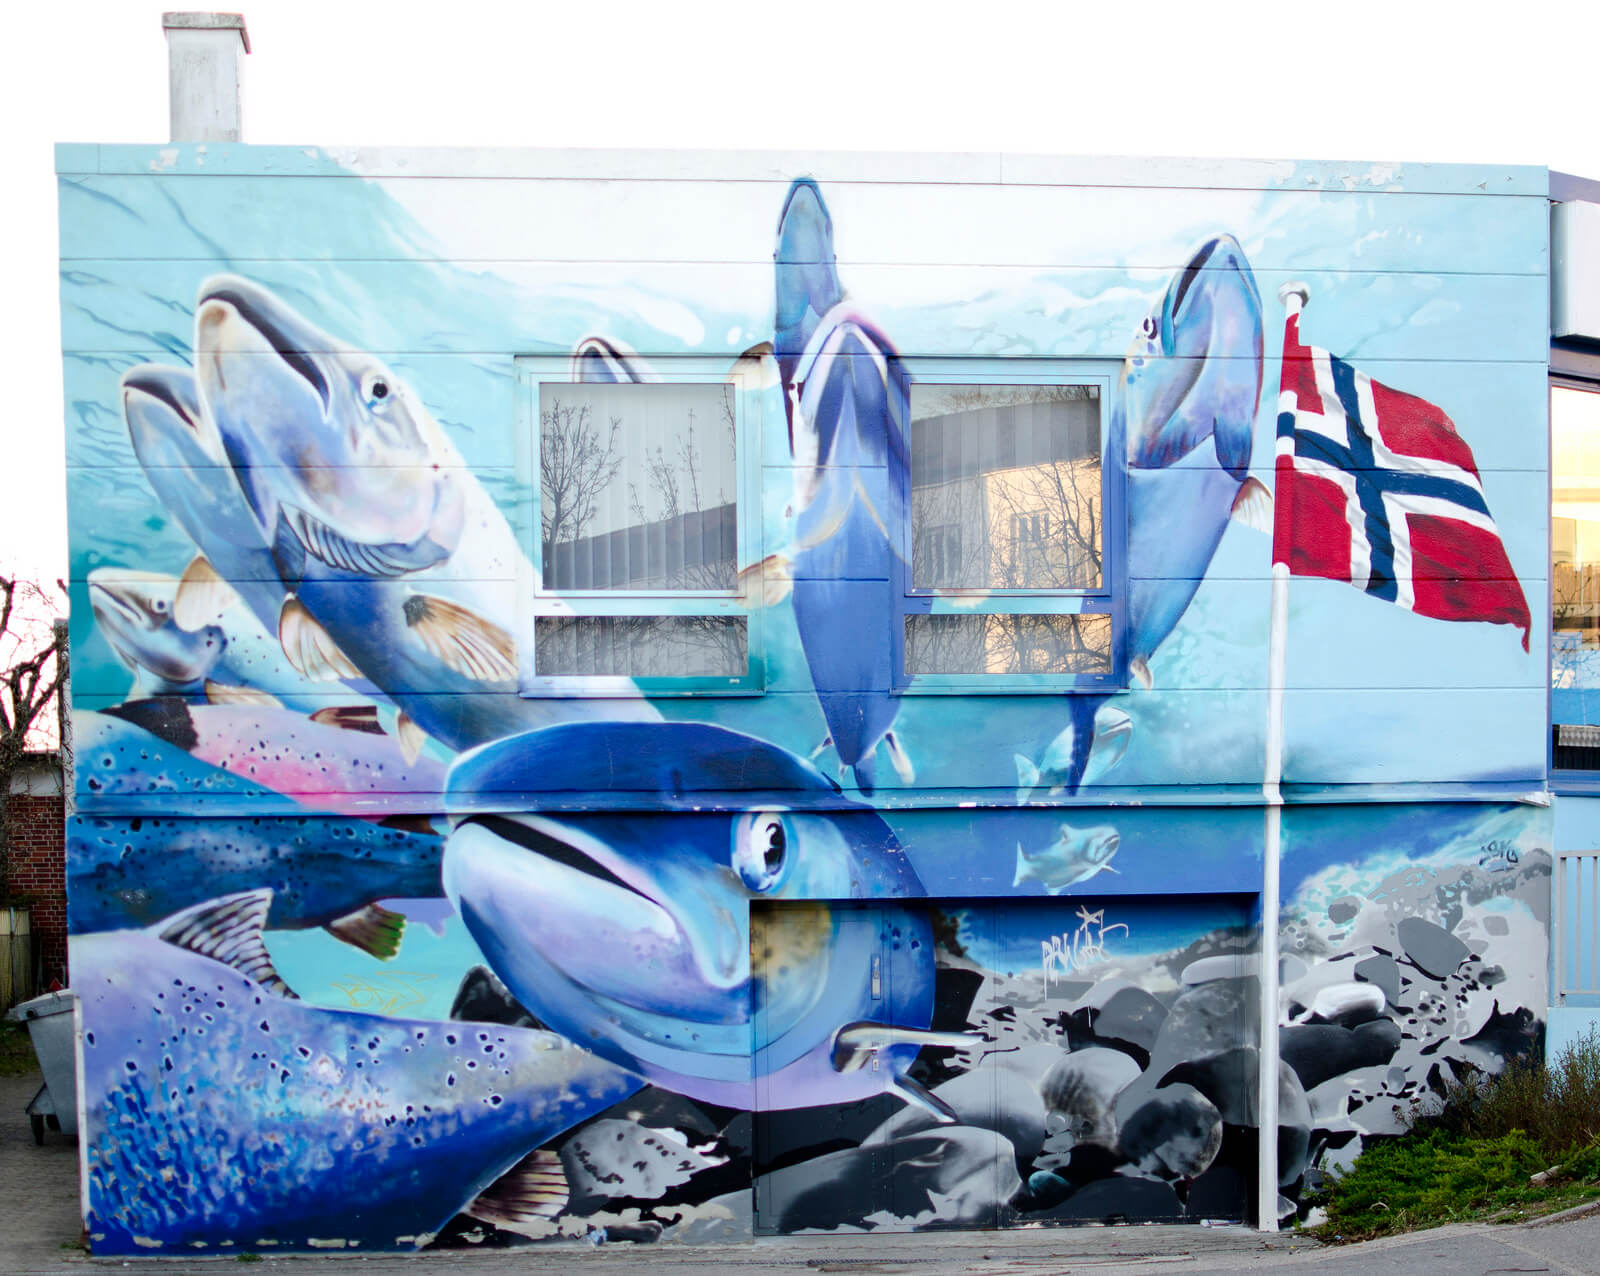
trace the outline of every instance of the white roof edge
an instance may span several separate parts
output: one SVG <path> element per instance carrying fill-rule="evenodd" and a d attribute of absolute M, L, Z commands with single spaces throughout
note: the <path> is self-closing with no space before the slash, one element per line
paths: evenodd
<path fill-rule="evenodd" d="M 63 145 L 57 148 L 57 171 L 63 174 L 155 172 L 226 175 L 325 175 L 336 172 L 375 178 L 788 181 L 803 175 L 830 182 L 1272 189 L 1480 194 L 1543 195 L 1550 189 L 1547 169 L 1525 166 L 1168 157 L 1058 156 L 1007 153 L 937 152 L 697 150 L 344 146 L 269 146 L 213 143 L 208 145 Z"/>

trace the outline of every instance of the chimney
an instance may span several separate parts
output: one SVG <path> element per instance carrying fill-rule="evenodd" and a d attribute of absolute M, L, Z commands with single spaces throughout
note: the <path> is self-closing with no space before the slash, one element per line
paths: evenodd
<path fill-rule="evenodd" d="M 178 142 L 237 142 L 242 140 L 240 99 L 241 53 L 251 52 L 243 14 L 170 11 L 163 14 L 163 25 L 168 45 L 171 141 Z"/>

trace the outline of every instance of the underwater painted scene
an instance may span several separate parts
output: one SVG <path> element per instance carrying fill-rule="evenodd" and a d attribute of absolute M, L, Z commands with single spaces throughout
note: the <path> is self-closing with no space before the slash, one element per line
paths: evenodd
<path fill-rule="evenodd" d="M 77 810 L 67 826 L 72 982 L 82 1001 L 87 1225 L 94 1253 L 443 1248 L 544 1243 L 737 1241 L 776 1233 L 1251 1219 L 1256 1195 L 1268 606 L 1273 561 L 1289 566 L 1282 914 L 1279 1215 L 1427 1089 L 1540 1049 L 1548 946 L 1549 810 L 1513 799 L 1544 775 L 1544 650 L 1523 601 L 1543 589 L 1545 478 L 1493 424 L 1543 403 L 1544 355 L 1508 320 L 1544 305 L 1544 194 L 1472 195 L 1465 175 L 1335 184 L 1292 166 L 1251 188 L 1114 185 L 781 179 L 384 176 L 316 150 L 64 148 L 61 181 Z M 1292 279 L 1310 296 L 1303 318 L 1278 296 Z"/>

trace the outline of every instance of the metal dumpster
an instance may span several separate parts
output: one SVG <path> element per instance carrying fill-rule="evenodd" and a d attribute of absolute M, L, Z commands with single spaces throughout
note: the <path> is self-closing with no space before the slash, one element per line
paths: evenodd
<path fill-rule="evenodd" d="M 36 1143 L 42 1143 L 46 1123 L 75 1139 L 77 1135 L 76 1075 L 74 1043 L 74 1021 L 75 995 L 69 989 L 45 994 L 14 1006 L 5 1017 L 27 1024 L 34 1050 L 44 1076 L 44 1084 L 27 1106 Z"/>

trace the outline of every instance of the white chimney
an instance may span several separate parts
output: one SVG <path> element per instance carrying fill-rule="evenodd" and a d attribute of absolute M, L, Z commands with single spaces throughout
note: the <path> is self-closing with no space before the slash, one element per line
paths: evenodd
<path fill-rule="evenodd" d="M 171 141 L 178 142 L 237 142 L 241 140 L 241 114 L 240 103 L 241 55 L 251 51 L 243 15 L 230 13 L 164 12 L 163 25 L 168 44 Z"/>

